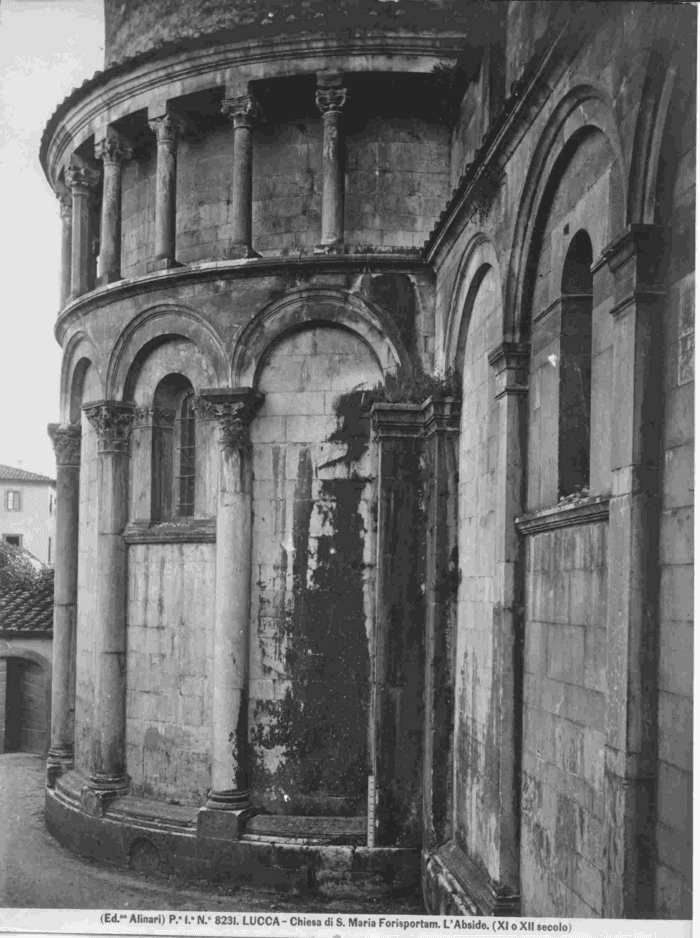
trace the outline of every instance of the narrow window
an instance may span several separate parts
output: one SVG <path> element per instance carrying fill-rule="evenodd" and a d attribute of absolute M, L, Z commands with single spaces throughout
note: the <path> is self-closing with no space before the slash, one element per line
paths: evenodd
<path fill-rule="evenodd" d="M 6 493 L 6 510 L 17 511 L 21 510 L 21 492 L 17 490 L 8 490 Z"/>
<path fill-rule="evenodd" d="M 587 233 L 581 229 L 572 240 L 565 259 L 562 277 L 559 389 L 559 499 L 572 495 L 588 493 L 590 477 L 591 379 L 592 293 L 592 245 Z"/>
<path fill-rule="evenodd" d="M 52 558 L 51 554 L 52 550 L 52 540 L 50 536 L 48 539 L 48 553 L 47 564 L 51 566 Z"/>
<path fill-rule="evenodd" d="M 185 397 L 180 406 L 179 423 L 179 455 L 178 488 L 179 492 L 178 505 L 178 514 L 182 517 L 192 517 L 194 513 L 195 469 L 195 428 L 194 395 L 190 393 Z"/>
<path fill-rule="evenodd" d="M 15 547 L 21 548 L 22 544 L 22 535 L 8 535 L 3 535 L 3 540 L 8 544 Z"/>

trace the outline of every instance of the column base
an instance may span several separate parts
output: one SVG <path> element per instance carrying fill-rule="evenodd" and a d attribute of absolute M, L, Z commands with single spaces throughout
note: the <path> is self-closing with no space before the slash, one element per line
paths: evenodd
<path fill-rule="evenodd" d="M 124 279 L 124 278 L 120 272 L 113 272 L 106 274 L 100 275 L 97 282 L 99 286 L 105 286 L 111 283 Z"/>
<path fill-rule="evenodd" d="M 333 241 L 320 243 L 314 246 L 314 254 L 333 255 L 340 255 L 346 253 L 346 246 L 342 240 L 338 239 Z"/>
<path fill-rule="evenodd" d="M 226 251 L 226 258 L 232 260 L 236 259 L 257 258 L 261 256 L 258 252 L 254 251 L 250 245 L 244 244 L 229 244 L 229 245 Z"/>
<path fill-rule="evenodd" d="M 147 262 L 146 267 L 147 273 L 149 273 L 186 266 L 172 258 L 154 258 Z"/>
<path fill-rule="evenodd" d="M 206 806 L 200 809 L 197 815 L 197 832 L 198 836 L 216 840 L 235 841 L 239 840 L 247 822 L 254 812 L 250 805 L 240 808 L 224 808 L 212 805 L 209 801 Z"/>
<path fill-rule="evenodd" d="M 98 818 L 103 817 L 110 803 L 116 799 L 124 796 L 129 792 L 125 777 L 90 777 L 87 785 L 83 786 L 80 792 L 80 808 L 87 815 Z"/>
<path fill-rule="evenodd" d="M 47 787 L 51 788 L 55 787 L 56 780 L 72 769 L 74 764 L 73 753 L 68 750 L 49 751 L 46 763 L 46 783 Z"/>

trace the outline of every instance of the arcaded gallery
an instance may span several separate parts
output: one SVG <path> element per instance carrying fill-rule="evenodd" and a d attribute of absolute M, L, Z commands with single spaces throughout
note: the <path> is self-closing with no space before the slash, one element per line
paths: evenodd
<path fill-rule="evenodd" d="M 696 10 L 687 4 L 455 0 L 105 0 L 105 66 L 58 105 L 41 138 L 41 160 L 63 219 L 61 297 L 54 333 L 63 351 L 59 423 L 50 427 L 58 465 L 51 741 L 47 764 L 46 823 L 59 842 L 95 860 L 191 878 L 340 897 L 422 895 L 427 912 L 455 915 L 687 918 L 691 917 L 694 271 Z"/>

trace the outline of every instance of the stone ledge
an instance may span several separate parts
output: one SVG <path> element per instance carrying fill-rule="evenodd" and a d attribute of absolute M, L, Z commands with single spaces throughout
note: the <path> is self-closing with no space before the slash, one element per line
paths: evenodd
<path fill-rule="evenodd" d="M 454 841 L 448 841 L 432 859 L 441 872 L 446 882 L 451 884 L 455 905 L 461 905 L 470 910 L 470 914 L 486 916 L 510 916 L 520 914 L 520 895 L 503 884 L 492 881 L 488 874 L 474 863 L 460 848 Z"/>
<path fill-rule="evenodd" d="M 552 508 L 521 516 L 515 520 L 516 527 L 520 533 L 528 536 L 571 526 L 596 523 L 608 520 L 610 495 L 587 497 L 574 501 L 560 504 Z"/>
<path fill-rule="evenodd" d="M 204 519 L 186 523 L 164 523 L 153 525 L 132 524 L 125 529 L 123 536 L 126 543 L 130 545 L 137 544 L 164 543 L 214 543 L 216 539 L 216 519 Z"/>

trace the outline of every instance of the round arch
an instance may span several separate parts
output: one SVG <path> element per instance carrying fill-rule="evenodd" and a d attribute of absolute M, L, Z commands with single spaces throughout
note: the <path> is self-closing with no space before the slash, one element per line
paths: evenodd
<path fill-rule="evenodd" d="M 108 364 L 106 382 L 106 394 L 109 399 L 123 400 L 126 389 L 128 376 L 135 358 L 148 345 L 168 337 L 188 339 L 201 350 L 211 365 L 219 385 L 224 386 L 227 382 L 228 370 L 224 346 L 219 336 L 197 311 L 183 305 L 163 304 L 142 311 L 129 322 L 116 341 Z"/>
<path fill-rule="evenodd" d="M 50 742 L 51 704 L 52 664 L 46 656 L 30 648 L 4 640 L 0 640 L 0 661 L 6 662 L 15 661 L 40 667 L 42 686 L 39 702 L 43 718 L 43 726 L 40 737 L 34 741 L 39 748 L 31 748 L 27 751 L 39 752 L 48 750 Z M 5 737 L 8 730 L 14 738 L 18 748 L 23 728 L 30 736 L 35 736 L 37 732 L 35 723 L 29 730 L 28 724 L 24 724 L 19 720 L 20 708 L 12 711 L 7 707 L 0 723 L 0 733 Z M 9 728 L 6 721 L 13 712 L 12 725 L 13 729 Z M 21 747 L 16 751 L 23 751 Z"/>
<path fill-rule="evenodd" d="M 289 293 L 285 297 L 270 304 L 257 313 L 241 332 L 234 348 L 232 360 L 232 386 L 255 386 L 266 349 L 287 333 L 309 324 L 328 324 L 346 328 L 361 337 L 373 351 L 384 375 L 395 373 L 400 368 L 410 370 L 410 361 L 406 350 L 392 322 L 381 312 L 355 295 L 341 291 L 302 288 Z"/>
<path fill-rule="evenodd" d="M 613 180 L 616 198 L 612 199 L 612 227 L 615 232 L 623 231 L 627 212 L 625 184 L 626 172 L 619 132 L 608 93 L 600 84 L 587 80 L 571 89 L 557 104 L 538 141 L 522 193 L 514 230 L 509 267 L 505 287 L 504 322 L 503 337 L 505 341 L 521 341 L 525 336 L 523 299 L 529 259 L 542 202 L 556 167 L 565 152 L 571 156 L 587 132 L 598 131 L 605 136 L 614 153 L 617 178 Z"/>
<path fill-rule="evenodd" d="M 73 335 L 66 346 L 63 357 L 60 382 L 60 408 L 61 424 L 80 422 L 83 384 L 88 367 L 93 366 L 101 389 L 104 389 L 102 360 L 95 345 L 87 334 L 81 331 Z"/>
<path fill-rule="evenodd" d="M 499 262 L 494 246 L 484 234 L 478 233 L 470 242 L 459 266 L 452 292 L 445 331 L 444 352 L 444 370 L 453 367 L 458 373 L 462 372 L 466 342 L 474 301 L 480 286 L 489 270 L 493 269 L 498 285 L 501 283 Z M 503 306 L 501 297 L 501 314 Z"/>

